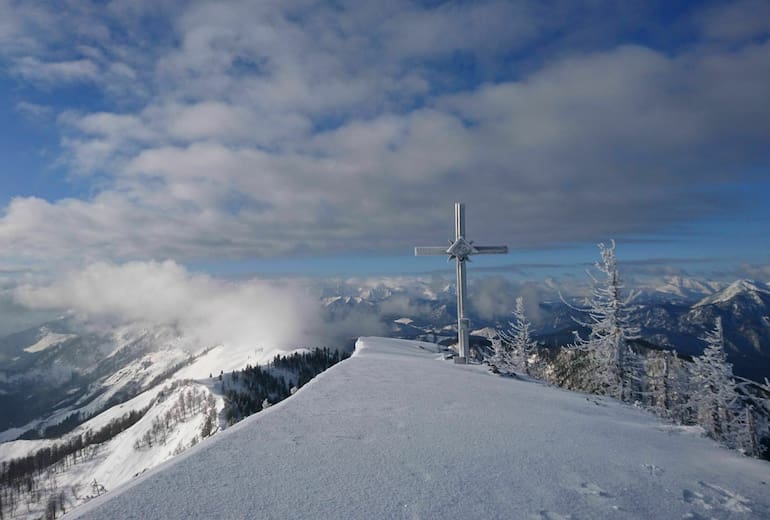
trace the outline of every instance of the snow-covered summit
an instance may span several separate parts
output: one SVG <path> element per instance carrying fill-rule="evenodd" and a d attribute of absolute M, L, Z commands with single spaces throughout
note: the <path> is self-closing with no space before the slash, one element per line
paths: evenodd
<path fill-rule="evenodd" d="M 709 296 L 716 292 L 723 287 L 722 283 L 680 276 L 668 276 L 659 284 L 653 288 L 656 293 L 673 297 L 684 300 L 693 301 Z"/>
<path fill-rule="evenodd" d="M 742 279 L 734 282 L 727 287 L 720 291 L 704 298 L 698 302 L 695 306 L 696 307 L 727 302 L 741 295 L 745 296 L 760 305 L 765 304 L 760 297 L 770 298 L 770 289 L 752 280 Z"/>
<path fill-rule="evenodd" d="M 535 382 L 492 376 L 479 366 L 462 366 L 443 361 L 433 345 L 399 340 L 365 338 L 358 341 L 356 355 L 317 377 L 291 398 L 202 443 L 163 466 L 144 474 L 129 484 L 74 511 L 74 518 L 667 518 L 767 518 L 770 513 L 770 465 L 721 448 L 688 429 L 667 425 L 640 410 L 608 400 L 548 387 Z"/>

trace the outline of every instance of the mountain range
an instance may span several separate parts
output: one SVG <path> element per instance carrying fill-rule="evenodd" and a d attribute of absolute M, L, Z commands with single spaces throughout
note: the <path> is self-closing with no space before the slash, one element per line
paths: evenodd
<path fill-rule="evenodd" d="M 227 426 L 222 418 L 224 389 L 219 376 L 247 366 L 267 363 L 278 351 L 267 346 L 206 344 L 185 335 L 174 325 L 131 324 L 116 326 L 99 326 L 71 317 L 63 317 L 0 339 L 0 460 L 6 461 L 79 438 L 96 438 L 112 429 L 119 433 L 92 448 L 87 463 L 74 466 L 78 471 L 58 472 L 58 481 L 70 483 L 73 492 L 66 496 L 72 506 L 99 494 L 98 486 L 92 490 L 81 489 L 83 472 L 93 475 L 97 484 L 109 490 L 195 444 L 202 438 Z M 640 325 L 642 339 L 653 348 L 675 349 L 686 355 L 698 355 L 704 347 L 700 338 L 720 316 L 724 324 L 726 349 L 737 375 L 760 381 L 770 374 L 770 287 L 747 279 L 725 284 L 673 277 L 660 285 L 643 286 L 628 308 L 634 320 Z M 375 283 L 345 282 L 318 292 L 324 320 L 342 330 L 335 348 L 353 350 L 348 331 L 376 332 L 390 336 L 450 345 L 455 339 L 455 297 L 452 284 L 434 278 L 425 280 L 391 279 Z M 519 288 L 543 298 L 528 305 L 538 341 L 555 349 L 571 340 L 580 318 L 581 297 L 571 298 L 568 303 L 554 294 L 552 285 Z M 511 316 L 505 294 L 495 293 L 497 313 L 477 303 L 489 297 L 483 285 L 470 285 L 470 316 L 477 335 L 506 326 Z M 150 446 L 142 440 L 161 422 L 171 422 L 167 442 Z M 186 413 L 172 412 L 193 399 L 201 406 L 182 406 Z M 213 426 L 205 421 L 213 414 L 220 414 L 219 423 Z M 46 504 L 40 503 L 30 509 L 34 518 Z"/>
<path fill-rule="evenodd" d="M 766 284 L 744 279 L 728 284 L 682 277 L 669 277 L 661 283 L 642 286 L 634 291 L 636 295 L 628 305 L 629 317 L 641 329 L 641 339 L 653 347 L 675 350 L 686 355 L 698 355 L 703 351 L 704 343 L 701 338 L 715 326 L 717 316 L 721 318 L 724 327 L 725 349 L 737 375 L 759 381 L 770 376 L 770 287 Z M 436 281 L 382 285 L 374 290 L 370 287 L 358 287 L 353 284 L 346 286 L 347 295 L 323 300 L 329 319 L 338 321 L 348 316 L 377 315 L 382 320 L 389 335 L 406 338 L 452 341 L 455 331 L 455 296 L 451 284 L 437 288 Z M 577 322 L 585 322 L 586 314 L 578 310 L 587 306 L 583 297 L 574 297 L 567 300 L 556 295 L 551 287 L 544 284 L 535 288 L 525 287 L 528 293 L 538 295 L 543 299 L 528 306 L 529 318 L 533 324 L 535 337 L 543 344 L 553 347 L 565 346 L 574 339 L 573 331 L 582 329 Z M 468 310 L 473 329 L 507 328 L 513 305 L 503 306 L 496 313 L 483 312 L 474 301 L 483 291 L 484 287 L 470 285 Z"/>

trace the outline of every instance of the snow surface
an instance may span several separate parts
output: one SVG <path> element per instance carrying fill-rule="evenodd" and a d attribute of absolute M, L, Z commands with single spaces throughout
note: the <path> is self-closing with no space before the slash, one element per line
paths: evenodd
<path fill-rule="evenodd" d="M 23 350 L 28 353 L 35 353 L 40 352 L 57 345 L 69 339 L 77 337 L 75 334 L 67 334 L 48 332 L 39 339 L 36 343 L 25 348 Z"/>
<path fill-rule="evenodd" d="M 668 425 L 640 410 L 613 401 L 548 387 L 536 382 L 493 376 L 480 366 L 454 365 L 435 352 L 435 345 L 392 339 L 360 338 L 355 355 L 323 373 L 290 398 L 205 441 L 176 458 L 70 513 L 72 518 L 498 518 L 770 518 L 770 463 L 740 456 L 696 435 L 693 430 Z"/>

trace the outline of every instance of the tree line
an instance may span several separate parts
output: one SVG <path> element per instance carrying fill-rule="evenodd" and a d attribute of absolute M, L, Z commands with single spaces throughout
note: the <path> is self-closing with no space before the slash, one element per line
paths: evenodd
<path fill-rule="evenodd" d="M 225 420 L 230 424 L 238 421 L 286 398 L 318 374 L 342 360 L 348 358 L 349 354 L 325 347 L 303 352 L 297 352 L 287 355 L 277 355 L 264 367 L 248 365 L 240 371 L 233 371 L 229 378 L 223 381 L 222 388 L 225 399 Z"/>
<path fill-rule="evenodd" d="M 169 436 L 179 423 L 185 422 L 203 412 L 204 416 L 204 422 L 201 428 L 200 439 L 210 436 L 215 430 L 217 413 L 215 397 L 210 393 L 194 386 L 186 390 L 182 390 L 173 404 L 165 413 L 154 418 L 142 437 L 136 440 L 133 446 L 135 450 L 145 450 L 151 448 L 155 445 L 165 445 Z M 156 402 L 162 402 L 171 391 L 181 385 L 189 385 L 190 381 L 176 381 L 159 395 Z"/>
<path fill-rule="evenodd" d="M 101 428 L 95 431 L 88 430 L 69 439 L 40 449 L 29 455 L 4 461 L 0 465 L 0 520 L 7 513 L 13 513 L 20 502 L 21 496 L 26 496 L 26 503 L 38 503 L 42 498 L 42 492 L 56 490 L 55 481 L 46 488 L 41 481 L 44 473 L 53 474 L 49 469 L 60 464 L 65 468 L 77 463 L 81 459 L 93 457 L 96 447 L 136 424 L 145 414 L 150 407 L 139 410 L 133 410 L 113 419 Z M 59 500 L 61 508 L 64 509 L 63 500 Z"/>

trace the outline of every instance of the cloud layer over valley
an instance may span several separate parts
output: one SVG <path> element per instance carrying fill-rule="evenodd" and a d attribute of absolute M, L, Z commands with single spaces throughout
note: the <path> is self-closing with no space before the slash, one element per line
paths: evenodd
<path fill-rule="evenodd" d="M 288 349 L 314 344 L 329 331 L 321 326 L 318 301 L 296 282 L 285 282 L 253 280 L 233 282 L 191 273 L 173 261 L 160 262 L 133 262 L 124 264 L 98 263 L 64 275 L 52 283 L 19 286 L 14 291 L 16 301 L 27 308 L 40 311 L 50 310 L 67 313 L 90 325 L 112 326 L 118 324 L 174 325 L 189 339 L 194 339 L 202 347 L 224 344 L 240 348 L 264 346 Z"/>

